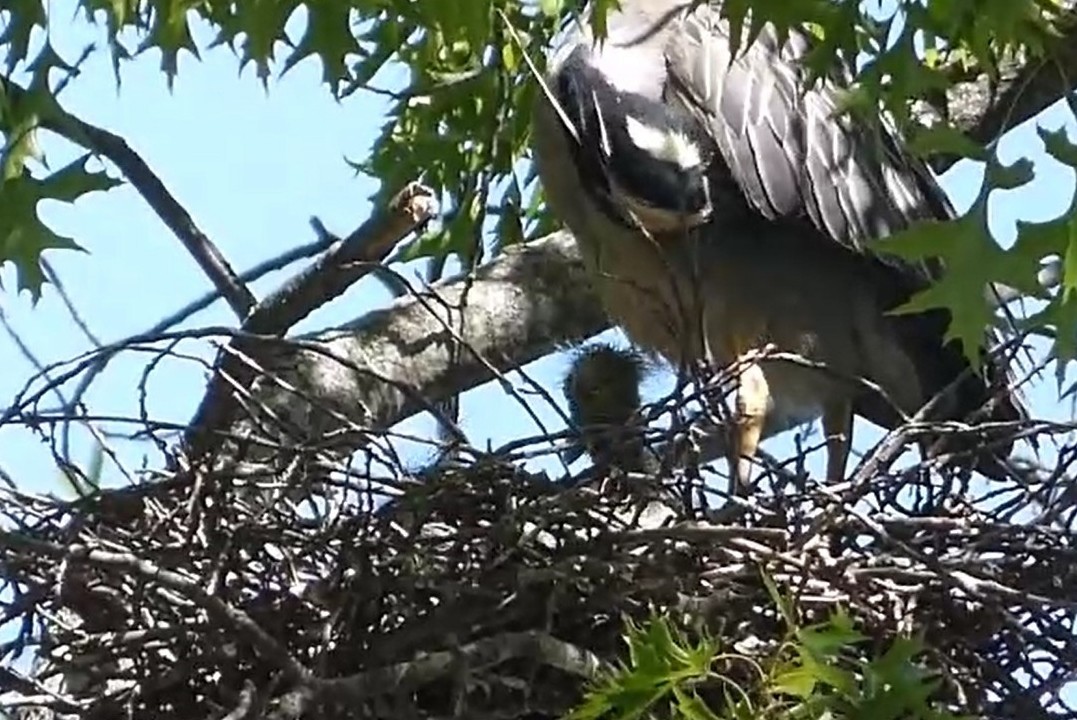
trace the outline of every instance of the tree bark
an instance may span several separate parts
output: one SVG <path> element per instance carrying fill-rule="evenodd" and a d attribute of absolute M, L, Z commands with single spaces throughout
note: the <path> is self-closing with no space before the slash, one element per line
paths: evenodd
<path fill-rule="evenodd" d="M 450 278 L 400 299 L 347 325 L 295 343 L 283 342 L 267 357 L 261 399 L 267 409 L 318 436 L 352 423 L 361 428 L 386 428 L 444 399 L 546 355 L 567 343 L 583 340 L 608 328 L 609 323 L 590 283 L 570 233 L 556 232 L 539 240 L 510 249 L 472 274 Z M 327 412 L 310 412 L 315 406 Z"/>

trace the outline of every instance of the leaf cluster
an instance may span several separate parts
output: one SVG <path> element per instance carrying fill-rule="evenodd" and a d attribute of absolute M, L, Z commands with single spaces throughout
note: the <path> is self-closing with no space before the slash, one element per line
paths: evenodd
<path fill-rule="evenodd" d="M 822 622 L 802 624 L 790 599 L 781 596 L 772 580 L 763 578 L 786 624 L 786 638 L 760 653 L 751 655 L 724 647 L 720 641 L 702 632 L 694 642 L 668 615 L 654 614 L 643 624 L 626 621 L 628 661 L 593 682 L 584 699 L 565 720 L 634 720 L 647 717 L 667 717 L 679 720 L 762 720 L 766 719 L 861 720 L 897 719 L 954 720 L 958 717 L 942 707 L 939 697 L 940 680 L 925 666 L 923 641 L 912 637 L 896 636 L 886 649 L 873 648 L 845 611 L 838 609 Z"/>

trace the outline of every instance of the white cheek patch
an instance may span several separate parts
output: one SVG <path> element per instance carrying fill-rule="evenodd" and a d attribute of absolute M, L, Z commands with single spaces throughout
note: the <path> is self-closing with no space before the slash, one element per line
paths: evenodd
<path fill-rule="evenodd" d="M 662 130 L 645 124 L 630 116 L 626 120 L 626 129 L 633 143 L 657 159 L 674 164 L 683 169 L 695 168 L 702 164 L 702 155 L 697 145 L 685 134 L 681 132 Z"/>

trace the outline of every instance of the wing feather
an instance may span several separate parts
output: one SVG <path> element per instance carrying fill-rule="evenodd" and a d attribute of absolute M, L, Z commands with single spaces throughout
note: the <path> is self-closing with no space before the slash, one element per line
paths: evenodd
<path fill-rule="evenodd" d="M 825 238 L 926 279 L 937 274 L 938 267 L 912 263 L 867 249 L 867 241 L 903 230 L 917 220 L 953 217 L 953 209 L 925 164 L 903 151 L 895 131 L 882 122 L 878 132 L 855 126 L 848 116 L 839 116 L 839 89 L 828 79 L 810 86 L 803 61 L 810 47 L 805 36 L 792 32 L 784 43 L 769 24 L 755 41 L 732 60 L 728 25 L 710 6 L 703 5 L 686 14 L 665 50 L 672 92 L 713 131 L 726 171 L 752 207 L 769 219 L 807 217 Z"/>

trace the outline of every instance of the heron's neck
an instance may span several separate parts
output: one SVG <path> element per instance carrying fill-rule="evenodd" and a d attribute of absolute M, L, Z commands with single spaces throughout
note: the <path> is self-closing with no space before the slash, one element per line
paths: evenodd
<path fill-rule="evenodd" d="M 668 38 L 683 10 L 692 4 L 692 0 L 621 0 L 621 8 L 607 13 L 607 36 L 603 42 L 592 45 L 593 62 L 614 86 L 621 90 L 656 99 L 661 97 L 666 74 L 665 50 Z M 593 9 L 589 7 L 587 12 L 588 18 Z"/>

